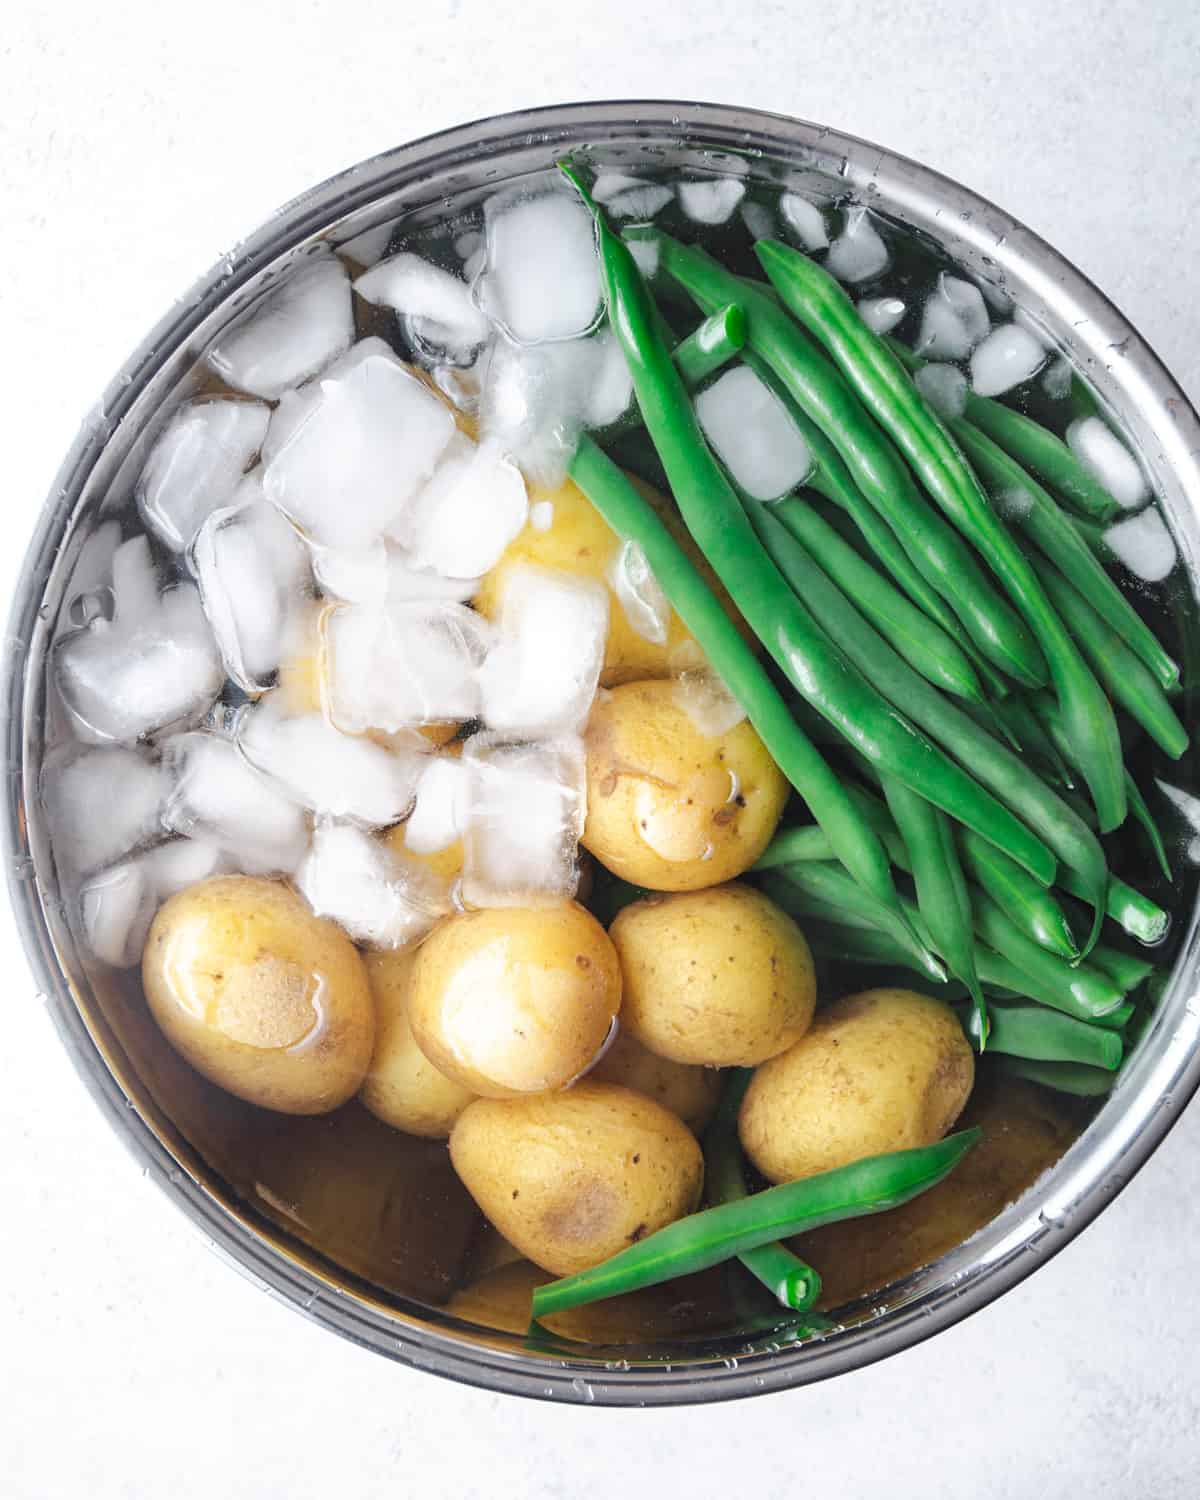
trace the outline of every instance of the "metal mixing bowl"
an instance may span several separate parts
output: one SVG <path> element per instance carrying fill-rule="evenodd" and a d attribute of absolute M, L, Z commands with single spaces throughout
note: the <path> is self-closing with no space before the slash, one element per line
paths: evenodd
<path fill-rule="evenodd" d="M 854 1369 L 928 1337 L 994 1299 L 1038 1267 L 1091 1221 L 1147 1159 L 1200 1083 L 1200 957 L 1194 911 L 1156 1019 L 1101 1110 L 1065 1156 L 1016 1202 L 967 1242 L 875 1297 L 839 1311 L 837 1329 L 819 1341 L 782 1349 L 765 1333 L 624 1349 L 619 1360 L 583 1345 L 536 1353 L 518 1337 L 472 1329 L 417 1299 L 388 1295 L 309 1249 L 240 1197 L 197 1148 L 183 1091 L 151 1063 L 128 983 L 87 964 L 68 929 L 36 794 L 45 726 L 45 658 L 84 518 L 127 499 L 148 440 L 174 402 L 196 387 L 195 364 L 218 330 L 318 239 L 340 243 L 403 215 L 433 218 L 462 194 L 481 196 L 505 180 L 547 168 L 568 148 L 590 145 L 603 160 L 705 171 L 741 170 L 754 179 L 852 197 L 925 236 L 963 266 L 1011 292 L 1062 344 L 1141 449 L 1193 580 L 1200 554 L 1200 420 L 1166 369 L 1104 296 L 1048 245 L 991 204 L 925 167 L 824 127 L 758 112 L 710 105 L 636 102 L 561 106 L 484 120 L 403 146 L 345 172 L 282 208 L 193 288 L 139 347 L 99 402 L 64 463 L 32 539 L 9 627 L 6 658 L 6 827 L 10 891 L 29 960 L 74 1063 L 110 1123 L 154 1179 L 223 1255 L 250 1277 L 330 1329 L 404 1363 L 503 1392 L 617 1404 L 700 1402 L 783 1388 Z"/>

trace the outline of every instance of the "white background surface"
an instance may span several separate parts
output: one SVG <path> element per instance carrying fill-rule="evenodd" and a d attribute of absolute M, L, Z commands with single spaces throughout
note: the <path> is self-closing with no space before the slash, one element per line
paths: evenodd
<path fill-rule="evenodd" d="M 1197 397 L 1200 393 L 1198 14 L 1193 0 L 1007 0 L 820 0 L 664 0 L 379 2 L 32 4 L 10 1 L 0 33 L 0 412 L 7 542 L 0 551 L 4 608 L 32 520 L 81 416 L 141 335 L 193 278 L 278 203 L 339 168 L 399 141 L 493 111 L 578 98 L 687 96 L 750 104 L 823 120 L 923 159 L 992 197 L 1046 235 L 1109 291 Z M 859 1496 L 876 1473 L 893 1497 L 1194 1496 L 1200 1436 L 1196 1346 L 1200 1345 L 1200 1105 L 1104 1218 L 1030 1282 L 966 1324 L 895 1360 L 825 1386 L 715 1409 L 622 1413 L 521 1404 L 392 1367 L 334 1339 L 260 1294 L 211 1256 L 106 1133 L 39 1008 L 5 908 L 0 924 L 7 1018 L 0 1040 L 0 1494 L 8 1500 L 295 1497 L 639 1497 L 658 1493 Z"/>

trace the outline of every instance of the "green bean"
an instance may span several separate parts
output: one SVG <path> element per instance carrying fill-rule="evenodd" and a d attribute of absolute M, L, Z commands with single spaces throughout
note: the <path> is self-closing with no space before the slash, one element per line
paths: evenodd
<path fill-rule="evenodd" d="M 837 585 L 855 599 L 860 610 L 909 665 L 937 687 L 975 703 L 984 702 L 983 692 L 970 661 L 959 645 L 846 542 L 810 505 L 793 497 L 773 506 L 774 513 L 803 544 Z"/>
<path fill-rule="evenodd" d="M 965 417 L 1005 453 L 1083 512 L 1101 522 L 1111 521 L 1121 508 L 1063 441 L 1037 422 L 998 401 L 967 392 Z M 892 336 L 884 341 L 907 370 L 916 371 L 927 361 Z"/>
<path fill-rule="evenodd" d="M 976 970 L 970 902 L 955 846 L 945 815 L 892 778 L 883 777 L 883 791 L 910 860 L 916 889 L 918 909 L 932 940 L 933 947 L 945 962 L 949 972 L 966 986 L 978 1011 L 985 1019 L 986 1010 Z M 986 1018 L 981 1033 L 986 1037 Z"/>
<path fill-rule="evenodd" d="M 1146 731 L 1166 754 L 1177 759 L 1188 746 L 1188 736 L 1153 673 L 1085 599 L 1048 561 L 1035 559 L 1035 568 L 1045 590 L 1090 663 L 1096 675 L 1115 702 L 1125 709 Z"/>
<path fill-rule="evenodd" d="M 590 204 L 596 221 L 601 274 L 613 327 L 626 357 L 644 423 L 659 452 L 681 514 L 698 547 L 725 586 L 734 603 L 800 694 L 872 759 L 968 825 L 1002 838 L 1016 855 L 1024 840 L 1052 862 L 1048 850 L 965 772 L 894 710 L 829 640 L 763 550 L 733 488 L 706 445 L 685 387 L 654 329 L 651 302 L 628 246 L 611 231 L 602 213 Z M 876 897 L 899 910 L 885 856 L 871 870 Z M 885 855 L 872 834 L 872 848 Z"/>
<path fill-rule="evenodd" d="M 1165 878 L 1171 882 L 1173 876 L 1161 833 L 1140 789 L 1130 773 L 1126 770 L 1126 792 L 1129 811 L 1144 832 L 1153 854 Z M 1071 754 L 1071 746 L 1064 732 L 1056 705 L 1053 700 L 1043 695 L 1037 695 L 1030 701 L 1052 740 L 1064 755 Z"/>
<path fill-rule="evenodd" d="M 1162 688 L 1169 690 L 1178 685 L 1179 669 L 1120 589 L 1116 586 L 1073 522 L 1047 493 L 1014 460 L 967 420 L 950 421 L 950 429 L 1004 514 L 1021 529 L 1155 677 Z"/>
<path fill-rule="evenodd" d="M 991 706 L 997 718 L 1001 720 L 1010 738 L 1016 741 L 1017 748 L 1023 753 L 1032 755 L 1045 763 L 1055 779 L 1062 785 L 1073 788 L 1075 784 L 1072 769 L 1063 757 L 1025 698 L 1018 694 L 1011 694 L 1008 698 Z"/>
<path fill-rule="evenodd" d="M 1001 910 L 1024 934 L 1041 947 L 1071 963 L 1077 962 L 1080 954 L 1066 916 L 1051 894 L 1039 885 L 1014 861 L 993 845 L 964 828 L 958 840 L 966 870 Z"/>
<path fill-rule="evenodd" d="M 1128 934 L 1140 942 L 1150 945 L 1158 943 L 1166 936 L 1170 923 L 1169 914 L 1147 897 L 1114 876 L 1109 883 L 1106 904 L 1106 914 Z M 1060 880 L 1064 888 L 1078 897 L 1082 894 L 1074 872 L 1065 866 L 1060 869 Z"/>
<path fill-rule="evenodd" d="M 744 1200 L 748 1197 L 737 1127 L 738 1110 L 753 1073 L 751 1069 L 732 1069 L 716 1115 L 704 1136 L 705 1190 L 710 1203 L 714 1205 Z M 796 1311 L 808 1311 L 819 1298 L 822 1284 L 818 1272 L 776 1240 L 741 1252 L 737 1258 L 784 1306 Z"/>
<path fill-rule="evenodd" d="M 819 1175 L 782 1185 L 689 1216 L 651 1234 L 597 1266 L 535 1289 L 532 1314 L 536 1320 L 557 1312 L 657 1284 L 704 1269 L 772 1241 L 806 1233 L 823 1225 L 885 1211 L 907 1202 L 942 1181 L 977 1142 L 982 1131 L 975 1126 L 928 1146 L 864 1159 Z"/>
<path fill-rule="evenodd" d="M 706 253 L 656 233 L 662 270 L 687 290 L 705 312 L 738 300 L 748 315 L 748 348 L 765 361 L 800 409 L 823 431 L 840 455 L 855 484 L 893 528 L 911 560 L 937 592 L 951 605 L 980 651 L 998 667 L 1029 687 L 1047 680 L 1042 655 L 1020 619 L 994 587 L 966 542 L 922 497 L 898 452 L 865 412 L 844 379 L 780 306 L 764 293 L 729 273 Z"/>
<path fill-rule="evenodd" d="M 801 730 L 755 653 L 738 631 L 690 559 L 648 503 L 616 465 L 585 436 L 570 465 L 570 475 L 616 533 L 639 543 L 654 575 L 672 605 L 707 657 L 709 664 L 734 693 L 767 750 L 828 834 L 839 858 L 858 881 L 884 899 L 893 889 L 886 851 L 821 755 Z"/>
<path fill-rule="evenodd" d="M 777 832 L 764 852 L 750 868 L 755 872 L 762 872 L 799 862 L 816 861 L 828 862 L 836 858 L 827 834 L 817 825 L 813 824 L 788 829 Z"/>
<path fill-rule="evenodd" d="M 1032 979 L 1038 986 L 1037 1000 L 1078 1019 L 1093 1020 L 1115 1009 L 1122 1003 L 1123 993 L 1106 972 L 1091 963 L 1078 963 L 1072 966 L 1048 952 L 1019 929 L 988 895 L 978 889 L 971 894 L 977 933 L 984 943 L 1020 971 L 1027 985 Z M 1021 991 L 1022 985 L 997 976 L 996 982 Z"/>
<path fill-rule="evenodd" d="M 1105 944 L 1098 944 L 1090 956 L 1090 961 L 1113 980 L 1122 991 L 1127 994 L 1137 988 L 1155 972 L 1156 966 L 1148 960 L 1135 955 L 1131 955 Z"/>
<path fill-rule="evenodd" d="M 828 631 L 835 634 L 843 651 L 875 682 L 885 684 L 889 695 L 905 713 L 972 767 L 975 776 L 1041 835 L 1059 857 L 1078 871 L 1088 883 L 1098 927 L 1102 917 L 1108 873 L 1100 845 L 1084 822 L 1017 756 L 989 736 L 966 714 L 912 671 L 870 627 L 808 557 L 803 548 L 770 514 L 769 509 L 758 507 L 758 525 L 777 561 L 783 561 L 793 584 Z M 1045 870 L 1032 868 L 1027 859 L 1017 859 L 1040 880 Z M 1016 849 L 1007 845 L 1007 852 L 1017 858 Z"/>
<path fill-rule="evenodd" d="M 905 947 L 930 977 L 939 982 L 946 979 L 945 971 L 929 950 L 914 938 L 907 923 L 890 908 L 856 885 L 836 863 L 805 862 L 791 865 L 784 871 L 764 879 L 764 886 L 779 905 L 826 918 L 830 912 L 841 913 L 840 921 L 849 922 L 857 918 L 889 933 L 895 941 Z M 796 892 L 802 899 L 797 903 L 789 900 L 788 890 Z M 812 906 L 812 902 L 821 903 L 817 909 Z"/>
<path fill-rule="evenodd" d="M 1124 769 L 1116 721 L 1109 702 L 1052 605 L 1030 563 L 1004 525 L 951 436 L 886 345 L 863 321 L 841 285 L 813 261 L 774 240 L 757 242 L 756 254 L 787 307 L 814 333 L 871 414 L 892 437 L 942 511 L 978 549 L 1006 589 L 1041 648 L 1081 770 L 1087 781 L 1102 831 L 1118 828 L 1126 816 Z"/>
<path fill-rule="evenodd" d="M 1157 823 L 1138 785 L 1130 775 L 1127 786 L 1127 793 L 1131 813 L 1143 832 L 1160 869 L 1168 881 L 1174 881 L 1164 842 Z"/>
<path fill-rule="evenodd" d="M 1137 1008 L 1136 1002 L 1126 1000 L 1121 1006 L 1101 1017 L 1096 1019 L 1093 1024 L 1107 1029 L 1119 1031 L 1123 1030 L 1132 1018 Z"/>
<path fill-rule="evenodd" d="M 1012 1075 L 1057 1091 L 1083 1097 L 1099 1097 L 1111 1091 L 1115 1078 L 1111 1071 L 1085 1064 L 1065 1062 L 1045 1062 L 1022 1058 L 1002 1057 L 1003 1071 Z"/>
<path fill-rule="evenodd" d="M 1009 1002 L 997 1002 L 990 1009 L 991 1028 L 988 1039 L 989 1051 L 1040 1061 L 1072 1062 L 1114 1071 L 1121 1065 L 1124 1049 L 1120 1035 L 1115 1031 L 1074 1019 L 1037 1005 L 1026 1006 Z M 979 1042 L 970 1017 L 964 1024 L 973 1041 Z"/>
<path fill-rule="evenodd" d="M 1106 527 L 1080 517 L 1071 516 L 1070 520 L 1075 531 L 1102 566 L 1116 560 L 1106 541 Z"/>
<path fill-rule="evenodd" d="M 746 322 L 743 310 L 737 304 L 730 304 L 718 310 L 708 317 L 690 334 L 675 346 L 670 354 L 685 384 L 694 389 L 737 355 L 745 344 Z"/>

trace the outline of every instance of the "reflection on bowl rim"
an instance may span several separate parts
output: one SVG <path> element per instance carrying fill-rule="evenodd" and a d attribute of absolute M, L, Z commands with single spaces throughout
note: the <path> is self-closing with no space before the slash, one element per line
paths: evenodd
<path fill-rule="evenodd" d="M 220 1198 L 220 1183 L 171 1131 L 131 1078 L 128 1098 L 107 1027 L 88 1007 L 53 937 L 62 917 L 36 877 L 39 836 L 35 795 L 42 665 L 50 627 L 41 606 L 74 506 L 118 426 L 170 358 L 182 360 L 203 324 L 279 257 L 337 224 L 339 242 L 396 216 L 396 198 L 428 203 L 430 183 L 452 193 L 457 179 L 505 178 L 514 157 L 530 171 L 572 147 L 594 146 L 610 159 L 666 147 L 715 172 L 740 157 L 754 175 L 815 174 L 934 238 L 975 273 L 1019 288 L 1022 304 L 1049 326 L 1138 442 L 1194 582 L 1200 553 L 1200 421 L 1181 390 L 1135 330 L 1079 271 L 1013 218 L 945 177 L 882 148 L 813 124 L 752 110 L 674 101 L 558 105 L 474 122 L 407 144 L 353 167 L 288 203 L 196 284 L 138 348 L 90 415 L 60 471 L 32 538 L 9 624 L 4 678 L 8 772 L 4 814 L 10 892 L 26 953 L 69 1055 L 110 1123 L 144 1168 L 223 1256 L 250 1278 L 330 1329 L 411 1366 L 508 1393 L 623 1406 L 703 1402 L 785 1388 L 845 1372 L 911 1346 L 990 1302 L 1059 1250 L 1111 1200 L 1150 1155 L 1200 1083 L 1200 935 L 1193 910 L 1163 1003 L 1108 1103 L 1072 1148 L 1034 1187 L 964 1244 L 886 1291 L 886 1312 L 867 1300 L 841 1311 L 844 1327 L 817 1341 L 789 1349 L 732 1339 L 695 1357 L 686 1347 L 631 1361 L 529 1354 L 509 1337 L 478 1330 L 415 1304 L 403 1308 L 299 1246 L 241 1204 Z"/>

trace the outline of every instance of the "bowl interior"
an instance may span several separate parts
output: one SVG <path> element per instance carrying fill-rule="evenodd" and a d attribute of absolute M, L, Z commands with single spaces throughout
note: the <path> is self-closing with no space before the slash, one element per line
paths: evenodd
<path fill-rule="evenodd" d="M 713 1399 L 822 1377 L 903 1347 L 999 1294 L 1078 1231 L 1136 1170 L 1198 1083 L 1197 931 L 1193 912 L 1156 1018 L 1106 1104 L 1088 1124 L 1030 1092 L 976 1101 L 980 1113 L 1001 1111 L 1024 1143 L 1020 1160 L 989 1161 L 990 1182 L 953 1221 L 831 1244 L 847 1274 L 832 1328 L 813 1338 L 783 1330 L 768 1298 L 738 1294 L 718 1271 L 628 1308 L 589 1313 L 571 1330 L 530 1338 L 505 1311 L 527 1286 L 520 1268 L 493 1272 L 484 1299 L 446 1306 L 458 1288 L 489 1271 L 491 1250 L 440 1145 L 399 1136 L 354 1107 L 326 1120 L 280 1120 L 217 1092 L 167 1049 L 146 1012 L 135 977 L 93 965 L 77 946 L 57 880 L 36 790 L 43 756 L 63 733 L 46 672 L 48 649 L 66 627 L 61 603 L 79 549 L 99 516 L 127 512 L 146 449 L 178 403 L 209 385 L 202 357 L 219 333 L 322 244 L 369 262 L 396 238 L 468 211 L 498 187 L 547 171 L 566 149 L 585 150 L 599 165 L 701 175 L 737 172 L 754 188 L 794 188 L 834 204 L 864 202 L 1023 307 L 1053 335 L 1141 449 L 1193 581 L 1200 538 L 1200 428 L 1186 400 L 1133 330 L 1080 274 L 1009 217 L 929 171 L 859 141 L 794 121 L 707 105 L 581 105 L 483 122 L 411 145 L 360 166 L 287 206 L 227 258 L 159 325 L 106 393 L 67 460 L 34 540 L 10 632 L 7 807 L 12 891 L 28 948 L 65 1040 L 106 1114 L 170 1194 L 237 1266 L 337 1330 L 391 1356 L 472 1382 L 528 1394 L 629 1403 Z M 1190 594 L 1174 606 L 1185 627 L 1196 617 Z"/>

